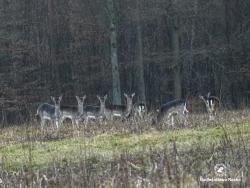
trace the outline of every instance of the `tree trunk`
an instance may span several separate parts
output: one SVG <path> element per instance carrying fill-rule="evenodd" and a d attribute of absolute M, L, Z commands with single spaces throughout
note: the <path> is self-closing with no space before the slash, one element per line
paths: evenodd
<path fill-rule="evenodd" d="M 225 0 L 224 1 L 224 14 L 225 30 L 225 34 L 226 42 L 225 40 L 226 48 L 226 54 L 225 58 L 226 60 L 224 66 L 228 67 L 230 69 L 228 70 L 236 68 L 231 66 L 235 65 L 233 63 L 232 51 L 231 46 L 231 21 L 232 17 L 230 11 L 230 2 Z M 230 78 L 229 79 L 223 70 L 221 75 L 222 81 L 220 81 L 224 84 L 221 84 L 221 91 L 223 94 L 223 100 L 226 101 L 232 101 L 232 103 L 234 103 L 233 101 L 235 101 L 234 96 L 235 96 L 234 91 L 236 89 L 232 88 L 235 87 L 228 81 Z M 232 91 L 229 90 L 230 87 Z M 234 104 L 234 105 L 238 105 L 236 104 Z"/>
<path fill-rule="evenodd" d="M 49 52 L 48 57 L 49 58 L 48 60 L 50 63 L 50 68 L 51 66 L 50 73 L 50 78 L 52 79 L 47 82 L 50 84 L 51 84 L 51 80 L 53 80 L 52 84 L 55 89 L 53 91 L 54 93 L 52 94 L 56 95 L 60 95 L 61 93 L 61 87 L 59 77 L 59 72 L 57 63 L 55 55 L 56 50 L 56 46 L 55 44 L 56 40 L 55 33 L 55 27 L 56 25 L 54 24 L 55 14 L 55 10 L 57 6 L 56 5 L 55 6 L 56 2 L 52 0 L 48 0 L 48 24 L 47 28 L 48 36 L 48 48 Z"/>
<path fill-rule="evenodd" d="M 195 32 L 195 21 L 197 17 L 198 4 L 198 0 L 194 0 L 193 9 L 193 15 L 194 13 L 192 20 L 190 21 L 192 21 L 190 37 L 190 47 L 189 51 L 190 49 L 189 63 L 187 67 L 188 67 L 188 83 L 187 81 L 188 85 L 188 92 L 189 92 L 193 91 L 194 87 L 193 89 L 193 82 L 192 75 L 193 71 L 194 57 L 194 53 L 193 55 L 194 49 Z"/>
<path fill-rule="evenodd" d="M 136 10 L 137 22 L 137 48 L 138 58 L 136 61 L 136 70 L 135 68 L 136 73 L 135 73 L 137 85 L 137 94 L 139 97 L 139 99 L 140 101 L 145 103 L 146 101 L 145 89 L 144 74 L 143 56 L 143 48 L 142 33 L 141 24 L 140 7 L 139 0 L 136 0 L 137 12 Z"/>
<path fill-rule="evenodd" d="M 177 29 L 173 29 L 173 45 L 173 54 L 174 68 L 174 94 L 176 99 L 180 99 L 182 95 L 181 84 L 181 79 L 180 64 L 179 55 L 180 57 L 179 50 L 179 36 L 178 31 Z"/>
<path fill-rule="evenodd" d="M 180 67 L 181 69 L 180 60 L 180 55 L 179 38 L 179 29 L 178 16 L 176 13 L 176 4 L 175 0 L 173 0 L 173 11 L 174 13 L 172 17 L 172 44 L 173 54 L 174 72 L 174 95 L 176 99 L 180 99 L 182 95 L 181 78 L 181 72 Z"/>
<path fill-rule="evenodd" d="M 120 82 L 120 78 L 118 62 L 117 47 L 118 49 L 117 42 L 117 29 L 116 24 L 117 26 L 116 20 L 116 16 L 115 11 L 114 4 L 113 0 L 107 0 L 109 12 L 110 20 L 110 48 L 111 56 L 112 74 L 112 82 L 113 100 L 113 104 L 118 105 L 122 104 L 121 103 L 121 95 Z"/>

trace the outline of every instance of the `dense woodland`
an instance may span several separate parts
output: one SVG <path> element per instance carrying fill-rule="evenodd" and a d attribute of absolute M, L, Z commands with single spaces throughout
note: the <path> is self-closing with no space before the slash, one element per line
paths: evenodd
<path fill-rule="evenodd" d="M 4 125 L 32 120 L 38 104 L 50 101 L 50 96 L 56 96 L 63 94 L 63 104 L 76 104 L 75 95 L 87 94 L 87 104 L 99 104 L 95 94 L 103 95 L 108 94 L 110 103 L 119 104 L 124 102 L 123 92 L 129 93 L 136 92 L 136 101 L 144 101 L 149 106 L 156 107 L 173 99 L 204 94 L 209 91 L 220 98 L 225 108 L 237 108 L 250 105 L 250 1 L 244 0 L 99 0 L 0 0 L 0 123 Z"/>

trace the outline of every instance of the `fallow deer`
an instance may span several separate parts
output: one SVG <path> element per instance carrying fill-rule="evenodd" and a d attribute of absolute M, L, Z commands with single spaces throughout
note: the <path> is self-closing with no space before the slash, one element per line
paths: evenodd
<path fill-rule="evenodd" d="M 59 127 L 60 123 L 61 113 L 60 108 L 60 104 L 62 97 L 61 95 L 60 97 L 56 98 L 55 97 L 51 97 L 51 99 L 54 103 L 54 105 L 48 104 L 49 103 L 44 103 L 39 106 L 37 110 L 37 114 L 36 115 L 40 117 L 41 123 L 41 128 L 43 128 L 46 121 L 47 120 L 54 122 L 57 128 Z"/>
<path fill-rule="evenodd" d="M 199 98 L 200 96 L 200 98 L 205 104 L 207 112 L 209 115 L 209 121 L 214 121 L 215 119 L 216 113 L 220 107 L 221 103 L 218 97 L 214 96 L 212 96 L 211 97 L 210 92 L 209 92 L 206 97 L 200 95 Z"/>
<path fill-rule="evenodd" d="M 132 95 L 127 95 L 125 92 L 124 95 L 126 99 L 126 105 L 112 105 L 108 107 L 107 107 L 105 103 L 106 103 L 107 95 L 105 95 L 102 99 L 99 95 L 98 98 L 100 102 L 100 105 L 101 113 L 103 113 L 104 117 L 108 120 L 113 120 L 114 118 L 125 119 L 126 119 L 131 115 L 133 107 L 133 98 L 135 95 L 135 93 L 131 94 Z"/>
<path fill-rule="evenodd" d="M 183 100 L 173 100 L 161 106 L 160 110 L 159 111 L 157 116 L 156 123 L 165 124 L 169 121 L 171 121 L 171 125 L 173 128 L 175 124 L 175 120 L 184 120 L 184 126 L 186 123 L 186 119 L 188 112 L 187 108 L 186 107 L 186 102 Z"/>
<path fill-rule="evenodd" d="M 82 120 L 84 112 L 83 108 L 85 99 L 86 99 L 86 95 L 85 95 L 82 97 L 76 96 L 77 101 L 78 103 L 77 107 L 73 106 L 61 106 L 61 122 L 62 124 L 65 119 L 70 119 L 72 123 L 74 129 L 76 124 L 77 127 L 79 127 L 79 122 Z"/>

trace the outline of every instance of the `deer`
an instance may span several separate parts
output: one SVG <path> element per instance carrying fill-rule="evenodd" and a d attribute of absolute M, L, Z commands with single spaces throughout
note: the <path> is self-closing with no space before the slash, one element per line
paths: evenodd
<path fill-rule="evenodd" d="M 124 94 L 124 95 L 126 99 L 126 105 L 112 105 L 108 107 L 107 108 L 105 102 L 106 104 L 107 95 L 106 95 L 102 98 L 99 96 L 97 96 L 100 102 L 100 110 L 103 115 L 105 119 L 113 121 L 115 117 L 123 120 L 129 118 L 131 115 L 133 107 L 133 98 L 135 95 L 135 93 L 129 95 L 125 93 Z"/>
<path fill-rule="evenodd" d="M 89 123 L 87 122 L 90 120 L 97 120 L 97 119 L 101 121 L 103 120 L 104 116 L 103 112 L 103 108 L 101 108 L 101 103 L 100 106 L 90 105 L 84 106 L 83 111 L 83 115 L 82 115 L 84 119 L 85 123 L 85 125 Z M 97 98 L 99 97 L 98 95 Z"/>
<path fill-rule="evenodd" d="M 133 108 L 134 113 L 134 117 L 138 119 L 142 119 L 144 118 L 146 113 L 147 113 L 147 107 L 145 103 L 141 102 L 136 104 L 135 104 Z"/>
<path fill-rule="evenodd" d="M 164 124 L 170 120 L 171 123 L 170 124 L 173 128 L 175 124 L 175 119 L 184 119 L 184 126 L 186 123 L 186 119 L 189 112 L 186 105 L 186 101 L 182 100 L 173 100 L 161 106 L 162 107 L 158 110 L 158 114 L 156 119 L 156 123 L 160 123 Z"/>
<path fill-rule="evenodd" d="M 213 121 L 215 120 L 216 112 L 220 107 L 221 103 L 219 98 L 215 96 L 211 96 L 209 91 L 206 97 L 205 97 L 201 95 L 199 97 L 204 103 L 206 107 L 207 112 L 209 116 L 209 121 Z"/>
<path fill-rule="evenodd" d="M 40 104 L 37 110 L 36 116 L 39 116 L 41 121 L 41 127 L 43 130 L 44 125 L 47 119 L 48 120 L 54 122 L 55 122 L 56 127 L 58 130 L 60 123 L 61 114 L 60 107 L 60 103 L 62 99 L 62 94 L 60 97 L 56 98 L 51 96 L 51 99 L 54 103 L 54 105 L 46 103 Z"/>
<path fill-rule="evenodd" d="M 77 107 L 73 106 L 61 106 L 61 124 L 63 124 L 63 121 L 68 118 L 69 119 L 71 120 L 73 127 L 74 130 L 76 124 L 77 127 L 79 127 L 79 123 L 82 119 L 84 112 L 83 108 L 86 97 L 86 95 L 85 95 L 82 97 L 76 96 L 77 102 L 78 103 Z"/>

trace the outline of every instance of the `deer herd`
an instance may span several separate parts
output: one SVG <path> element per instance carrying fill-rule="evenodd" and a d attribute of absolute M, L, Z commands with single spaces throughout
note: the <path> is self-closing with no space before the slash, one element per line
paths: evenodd
<path fill-rule="evenodd" d="M 99 101 L 99 105 L 86 105 L 85 103 L 86 95 L 82 96 L 83 97 L 76 96 L 78 106 L 62 106 L 61 104 L 62 96 L 58 97 L 50 97 L 54 104 L 43 103 L 38 107 L 36 115 L 40 117 L 41 127 L 42 129 L 47 121 L 51 121 L 58 128 L 62 125 L 65 119 L 70 119 L 74 128 L 75 126 L 79 127 L 79 124 L 83 121 L 85 126 L 91 120 L 102 122 L 120 120 L 124 121 L 129 120 L 136 120 L 145 118 L 146 114 L 149 114 L 145 103 L 133 103 L 134 93 L 130 95 L 123 93 L 126 100 L 126 105 L 107 105 L 106 102 L 108 96 L 106 95 L 102 97 L 97 94 L 97 98 Z M 185 125 L 186 125 L 189 112 L 187 105 L 188 100 L 173 100 L 161 106 L 160 109 L 156 110 L 155 115 L 152 119 L 152 124 L 157 124 L 174 126 L 178 122 L 176 121 L 181 121 Z M 207 96 L 199 96 L 199 100 L 201 100 L 204 104 L 209 117 L 208 120 L 210 121 L 214 121 L 216 116 L 216 112 L 220 104 L 220 101 L 218 97 L 212 96 L 208 92 Z"/>

